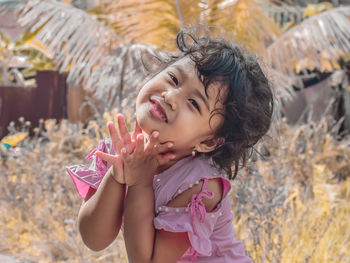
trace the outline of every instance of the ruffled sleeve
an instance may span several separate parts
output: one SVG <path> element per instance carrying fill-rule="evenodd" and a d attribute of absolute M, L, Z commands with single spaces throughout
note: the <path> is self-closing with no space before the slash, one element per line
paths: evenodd
<path fill-rule="evenodd" d="M 96 148 L 90 153 L 86 156 L 85 160 L 89 162 L 90 161 L 90 165 L 81 164 L 73 165 L 66 167 L 67 172 L 71 177 L 78 193 L 84 199 L 91 188 L 95 190 L 97 189 L 103 178 L 110 166 L 109 164 L 98 157 L 95 154 L 96 151 L 102 151 L 111 154 L 116 154 L 112 143 L 110 137 L 106 137 L 105 139 L 101 140 Z"/>
<path fill-rule="evenodd" d="M 197 255 L 206 256 L 211 256 L 212 246 L 210 238 L 212 233 L 217 219 L 220 215 L 220 211 L 212 212 L 206 212 L 202 197 L 211 199 L 214 198 L 214 194 L 206 189 L 208 179 L 204 177 L 204 180 L 201 192 L 192 196 L 192 200 L 187 207 L 177 208 L 162 206 L 157 208 L 157 214 L 154 220 L 154 225 L 156 229 L 172 232 L 187 232 L 192 248 L 194 251 L 193 256 L 196 257 Z"/>

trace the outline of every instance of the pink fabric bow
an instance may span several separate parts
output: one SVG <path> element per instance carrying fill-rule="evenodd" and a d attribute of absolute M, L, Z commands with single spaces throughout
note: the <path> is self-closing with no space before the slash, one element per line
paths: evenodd
<path fill-rule="evenodd" d="M 209 179 L 205 178 L 203 180 L 203 184 L 201 192 L 197 194 L 194 194 L 192 197 L 191 204 L 190 202 L 189 207 L 191 215 L 193 228 L 195 234 L 197 235 L 197 230 L 196 232 L 194 221 L 196 215 L 198 217 L 200 222 L 203 223 L 205 218 L 206 213 L 206 209 L 204 204 L 202 200 L 203 197 L 210 199 L 214 199 L 214 193 L 206 189 L 207 184 Z"/>
<path fill-rule="evenodd" d="M 203 184 L 201 192 L 197 194 L 192 195 L 192 199 L 190 205 L 189 203 L 189 207 L 191 215 L 193 230 L 194 234 L 197 235 L 197 231 L 194 222 L 195 217 L 197 216 L 199 220 L 199 222 L 203 223 L 206 215 L 206 209 L 204 204 L 202 200 L 203 197 L 210 199 L 214 199 L 214 193 L 206 189 L 207 184 L 209 179 L 205 178 L 203 180 Z M 198 251 L 194 251 L 193 255 L 192 256 L 192 262 L 196 262 L 196 259 L 198 255 Z"/>

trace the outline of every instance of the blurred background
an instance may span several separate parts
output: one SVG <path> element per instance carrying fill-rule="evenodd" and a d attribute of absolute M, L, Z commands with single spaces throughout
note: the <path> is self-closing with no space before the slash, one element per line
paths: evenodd
<path fill-rule="evenodd" d="M 52 0 L 0 0 L 0 262 L 11 262 L 127 262 L 123 241 L 120 236 L 107 250 L 95 253 L 84 247 L 76 227 L 76 218 L 81 202 L 65 169 L 68 165 L 84 162 L 84 158 L 97 144 L 100 139 L 108 135 L 106 122 L 116 120 L 116 113 L 123 113 L 132 128 L 135 98 L 148 75 L 141 61 L 151 55 L 176 51 L 175 39 L 178 31 L 187 26 L 205 25 L 209 27 L 197 27 L 197 32 L 230 39 L 246 50 L 256 53 L 260 63 L 272 84 L 276 99 L 276 112 L 271 131 L 256 147 L 249 163 L 232 183 L 232 209 L 235 215 L 234 224 L 238 238 L 242 240 L 250 257 L 256 262 L 350 262 L 350 83 L 350 0 L 317 1 L 281 0 L 77 0 L 56 1 Z"/>

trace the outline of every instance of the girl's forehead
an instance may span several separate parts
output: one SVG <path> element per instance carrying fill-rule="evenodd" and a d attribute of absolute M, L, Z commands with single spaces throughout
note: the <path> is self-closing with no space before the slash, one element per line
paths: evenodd
<path fill-rule="evenodd" d="M 173 67 L 181 69 L 188 69 L 186 70 L 193 69 L 193 70 L 195 69 L 195 65 L 194 61 L 193 61 L 187 56 L 176 61 L 170 65 L 169 66 L 169 67 Z"/>

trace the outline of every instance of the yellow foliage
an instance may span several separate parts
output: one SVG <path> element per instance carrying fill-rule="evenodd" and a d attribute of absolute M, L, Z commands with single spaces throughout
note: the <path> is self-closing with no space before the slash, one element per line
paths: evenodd
<path fill-rule="evenodd" d="M 17 176 L 12 176 L 10 181 L 13 183 L 16 183 L 17 179 Z"/>
<path fill-rule="evenodd" d="M 333 5 L 329 2 L 320 2 L 322 3 L 314 4 L 308 4 L 306 8 L 303 13 L 303 17 L 310 17 L 325 11 L 329 10 L 333 8 Z"/>
<path fill-rule="evenodd" d="M 282 262 L 304 262 L 307 260 L 310 262 L 340 262 L 341 258 L 338 250 L 342 248 L 337 240 L 341 240 L 346 241 L 344 233 L 342 233 L 339 224 L 346 225 L 350 225 L 346 219 L 350 214 L 350 209 L 344 200 L 340 199 L 339 192 L 341 185 L 329 183 L 329 180 L 334 176 L 330 170 L 324 165 L 315 165 L 313 177 L 313 187 L 314 197 L 306 202 L 294 217 L 290 218 L 288 216 L 282 225 L 282 231 L 284 234 L 284 247 L 282 258 Z M 293 231 L 291 228 L 291 223 L 296 227 Z M 350 249 L 350 244 L 347 244 L 347 248 Z M 348 184 L 349 180 L 345 183 Z"/>
<path fill-rule="evenodd" d="M 24 42 L 27 46 L 36 50 L 45 55 L 47 58 L 52 59 L 54 58 L 54 53 L 50 50 L 48 48 L 44 43 L 33 36 L 29 37 L 31 38 L 26 39 L 26 41 Z"/>

